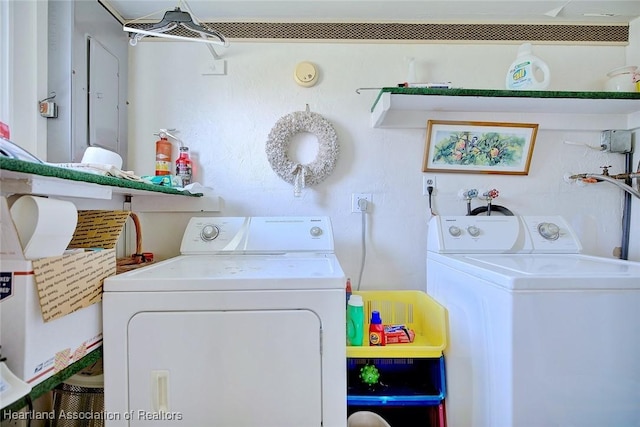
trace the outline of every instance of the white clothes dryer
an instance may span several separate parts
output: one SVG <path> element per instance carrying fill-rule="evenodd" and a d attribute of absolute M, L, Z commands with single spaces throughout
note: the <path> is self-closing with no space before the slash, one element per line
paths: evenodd
<path fill-rule="evenodd" d="M 106 427 L 122 426 L 259 427 L 346 426 L 345 276 L 335 255 L 331 223 L 328 217 L 201 217 L 191 219 L 183 237 L 180 256 L 106 279 L 103 298 L 105 398 Z"/>
<path fill-rule="evenodd" d="M 580 243 L 565 220 L 556 216 L 523 217 L 511 216 L 438 216 L 429 222 L 427 261 L 427 293 L 448 309 L 449 343 L 445 352 L 447 392 L 446 402 L 448 427 L 640 426 L 640 333 L 640 263 L 580 254 Z"/>

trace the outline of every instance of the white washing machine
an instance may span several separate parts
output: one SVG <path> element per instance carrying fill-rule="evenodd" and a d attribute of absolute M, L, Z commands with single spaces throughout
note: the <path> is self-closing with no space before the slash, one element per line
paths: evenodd
<path fill-rule="evenodd" d="M 106 426 L 271 427 L 346 427 L 345 275 L 335 255 L 331 222 L 327 217 L 218 217 L 191 219 L 184 234 L 180 256 L 104 280 L 103 300 L 105 393 Z"/>
<path fill-rule="evenodd" d="M 640 426 L 640 263 L 582 255 L 580 243 L 565 220 L 556 216 L 521 217 L 513 216 L 438 216 L 429 222 L 427 262 L 427 292 L 448 310 L 449 342 L 445 354 L 447 388 L 446 407 L 449 427 L 537 427 Z"/>

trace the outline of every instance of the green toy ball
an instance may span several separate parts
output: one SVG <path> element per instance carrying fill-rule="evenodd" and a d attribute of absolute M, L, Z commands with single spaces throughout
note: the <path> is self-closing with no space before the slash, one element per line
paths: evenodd
<path fill-rule="evenodd" d="M 373 365 L 367 364 L 360 369 L 360 378 L 362 382 L 370 386 L 373 385 L 378 384 L 380 376 L 378 369 Z"/>

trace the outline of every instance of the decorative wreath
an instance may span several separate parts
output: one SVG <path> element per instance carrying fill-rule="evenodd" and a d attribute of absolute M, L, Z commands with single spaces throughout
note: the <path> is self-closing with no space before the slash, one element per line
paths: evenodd
<path fill-rule="evenodd" d="M 336 133 L 331 123 L 319 114 L 311 112 L 307 108 L 307 111 L 300 111 L 291 113 L 280 118 L 270 132 L 266 146 L 266 152 L 270 165 L 279 177 L 285 181 L 294 185 L 294 196 L 299 196 L 302 188 L 315 185 L 323 181 L 333 171 L 338 157 L 339 149 Z M 306 164 L 295 163 L 288 157 L 287 153 L 292 137 L 299 132 L 309 132 L 317 137 L 319 145 L 318 153 L 316 159 L 310 163 Z"/>

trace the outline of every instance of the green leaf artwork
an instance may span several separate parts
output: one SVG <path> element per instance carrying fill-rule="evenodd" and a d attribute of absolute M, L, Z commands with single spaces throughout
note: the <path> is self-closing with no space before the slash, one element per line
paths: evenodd
<path fill-rule="evenodd" d="M 523 161 L 525 154 L 526 139 L 522 134 L 508 133 L 502 133 L 493 131 L 483 132 L 439 130 L 434 137 L 435 145 L 431 161 L 435 165 L 449 165 L 495 167 L 511 167 L 520 165 Z"/>

